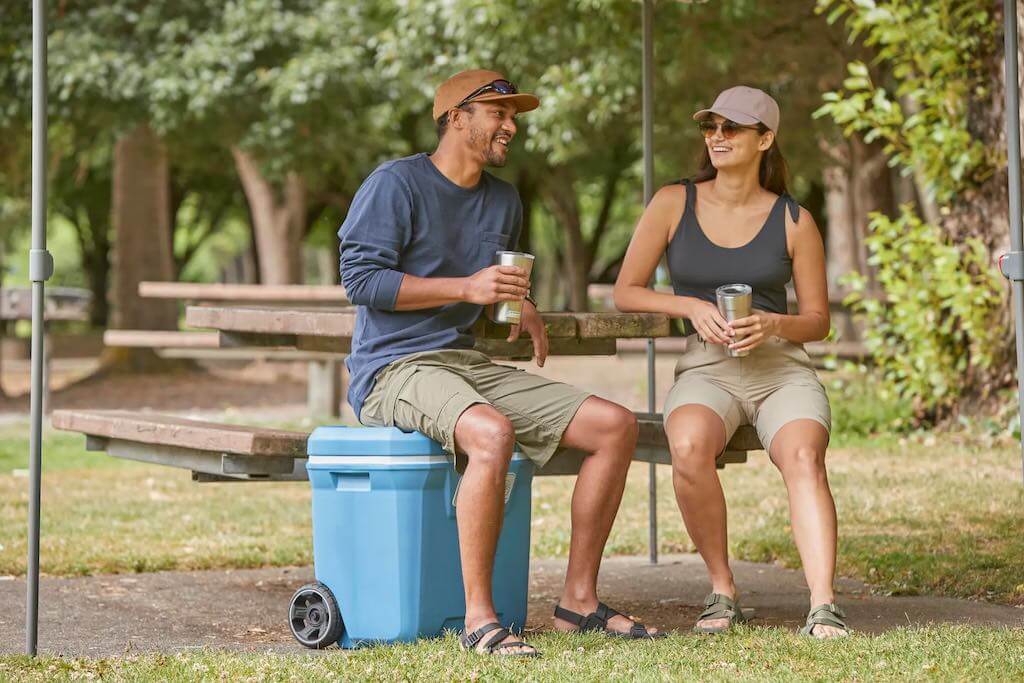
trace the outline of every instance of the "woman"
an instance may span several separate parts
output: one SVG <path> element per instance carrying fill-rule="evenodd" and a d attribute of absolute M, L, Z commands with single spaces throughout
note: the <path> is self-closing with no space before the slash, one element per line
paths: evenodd
<path fill-rule="evenodd" d="M 770 457 L 783 476 L 788 493 L 793 532 L 809 586 L 811 609 L 802 633 L 822 638 L 849 634 L 842 611 L 834 604 L 833 584 L 836 549 L 836 515 L 824 464 L 830 429 L 829 401 L 801 343 L 825 338 L 830 326 L 823 243 L 813 218 L 786 193 L 786 165 L 777 142 L 779 106 L 768 94 L 742 85 L 722 92 L 712 107 L 694 114 L 706 141 L 696 176 L 659 190 L 639 221 L 614 290 L 619 310 L 655 312 L 683 319 L 688 337 L 663 413 L 673 460 L 673 484 L 685 525 L 708 569 L 713 588 L 694 630 L 717 634 L 744 620 L 727 555 L 726 505 L 714 463 L 740 424 L 753 424 Z M 753 314 L 728 323 L 716 306 L 716 287 L 739 283 L 751 286 L 753 295 Z M 646 286 L 662 256 L 666 255 L 675 295 L 653 291 Z M 800 312 L 788 315 L 785 285 L 793 278 Z"/>

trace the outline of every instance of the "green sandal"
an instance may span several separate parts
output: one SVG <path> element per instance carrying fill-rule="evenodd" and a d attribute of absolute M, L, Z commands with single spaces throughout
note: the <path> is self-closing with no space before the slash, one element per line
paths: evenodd
<path fill-rule="evenodd" d="M 799 634 L 805 636 L 814 637 L 813 630 L 815 626 L 820 625 L 830 626 L 842 630 L 844 635 L 849 635 L 851 630 L 844 620 L 846 616 L 844 612 L 834 603 L 826 603 L 813 608 L 809 613 L 805 625 L 799 630 Z"/>
<path fill-rule="evenodd" d="M 697 623 L 694 627 L 693 632 L 713 634 L 724 633 L 737 624 L 745 623 L 747 619 L 737 601 L 722 594 L 710 593 L 704 601 L 705 608 L 698 618 Z M 704 627 L 699 625 L 702 620 L 727 619 L 728 625 L 715 627 Z"/>

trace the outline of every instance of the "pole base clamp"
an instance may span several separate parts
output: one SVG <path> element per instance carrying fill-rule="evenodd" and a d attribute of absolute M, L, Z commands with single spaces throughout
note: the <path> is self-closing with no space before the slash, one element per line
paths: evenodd
<path fill-rule="evenodd" d="M 30 249 L 29 254 L 29 278 L 31 282 L 44 282 L 54 275 L 54 263 L 52 255 L 46 249 Z"/>

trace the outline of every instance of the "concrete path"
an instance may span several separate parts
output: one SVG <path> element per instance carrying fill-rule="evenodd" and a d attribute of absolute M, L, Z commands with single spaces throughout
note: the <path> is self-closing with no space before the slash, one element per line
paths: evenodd
<path fill-rule="evenodd" d="M 148 651 L 170 652 L 207 647 L 244 651 L 305 652 L 291 637 L 286 624 L 287 603 L 295 588 L 313 579 L 311 567 L 246 570 L 160 573 L 43 580 L 41 586 L 40 653 L 96 657 Z M 664 556 L 660 565 L 650 566 L 645 558 L 621 557 L 606 559 L 601 576 L 601 597 L 615 608 L 665 629 L 688 630 L 692 625 L 708 589 L 701 560 L 693 555 Z M 855 630 L 875 633 L 898 626 L 940 623 L 1024 627 L 1024 609 L 980 602 L 928 597 L 885 597 L 873 595 L 859 582 L 841 579 L 839 600 Z M 755 608 L 755 624 L 775 625 L 792 630 L 802 624 L 808 604 L 801 573 L 765 564 L 734 562 L 734 568 L 745 608 Z M 0 654 L 24 652 L 25 582 L 21 579 L 0 581 Z M 529 628 L 545 628 L 561 587 L 565 561 L 540 559 L 532 564 Z"/>

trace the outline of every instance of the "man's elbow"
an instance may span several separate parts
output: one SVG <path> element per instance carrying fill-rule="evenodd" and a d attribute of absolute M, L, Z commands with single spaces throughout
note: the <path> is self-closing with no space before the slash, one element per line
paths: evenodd
<path fill-rule="evenodd" d="M 346 296 L 352 304 L 366 306 L 370 305 L 373 298 L 372 289 L 368 284 L 369 278 L 357 275 L 343 269 L 341 275 L 342 284 L 345 288 Z"/>

